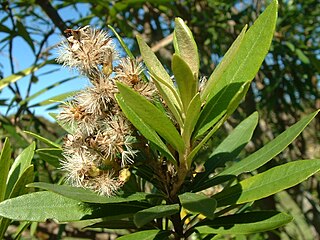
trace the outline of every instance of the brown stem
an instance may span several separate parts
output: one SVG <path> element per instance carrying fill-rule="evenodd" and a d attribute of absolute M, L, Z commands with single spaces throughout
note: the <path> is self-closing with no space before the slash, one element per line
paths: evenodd
<path fill-rule="evenodd" d="M 50 1 L 46 0 L 36 0 L 36 3 L 41 6 L 41 7 L 44 11 L 49 17 L 55 25 L 56 26 L 58 27 L 62 34 L 64 34 L 64 32 L 67 28 L 66 24 L 65 23 L 60 16 L 56 9 L 51 5 Z"/>
<path fill-rule="evenodd" d="M 183 239 L 183 224 L 180 217 L 180 212 L 177 213 L 171 216 L 171 220 L 173 224 L 175 232 L 175 239 L 178 240 Z"/>

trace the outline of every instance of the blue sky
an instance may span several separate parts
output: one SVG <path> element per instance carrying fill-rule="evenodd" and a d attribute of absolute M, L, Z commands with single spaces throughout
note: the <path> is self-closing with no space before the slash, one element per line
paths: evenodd
<path fill-rule="evenodd" d="M 36 76 L 39 76 L 39 82 L 32 84 L 31 95 L 51 85 L 64 79 L 76 76 L 76 78 L 50 90 L 30 101 L 30 106 L 65 92 L 82 89 L 89 84 L 87 79 L 78 75 L 76 71 L 70 71 L 69 69 L 63 68 L 58 65 L 47 65 L 36 72 Z M 14 71 L 17 72 L 29 67 L 34 63 L 34 54 L 28 44 L 20 37 L 15 37 L 13 41 Z M 9 59 L 9 49 L 7 45 L 5 48 L 0 51 L 0 58 L 1 70 L 5 78 L 12 74 Z M 64 21 L 71 20 L 75 21 L 79 19 L 79 14 L 73 9 L 68 7 L 58 11 Z M 24 99 L 30 79 L 30 75 L 21 79 L 17 83 Z M 52 118 L 47 114 L 50 112 L 45 110 L 51 105 L 41 107 L 35 107 L 31 109 L 37 114 L 35 115 L 41 115 L 52 120 Z M 49 43 L 48 47 L 57 44 L 61 41 L 62 37 L 57 28 L 55 33 L 49 39 Z M 11 90 L 6 86 L 0 93 L 0 99 L 8 99 L 6 103 L 9 103 L 13 96 Z M 89 10 L 87 4 L 78 4 L 80 14 L 86 15 Z M 0 107 L 0 113 L 4 115 L 7 111 L 7 107 Z M 5 33 L 0 32 L 0 41 L 9 35 Z M 17 107 L 10 109 L 9 115 L 16 112 Z M 3 12 L 0 12 L 0 20 L 4 17 Z M 54 54 L 54 57 L 57 57 L 57 50 L 53 50 Z M 10 22 L 7 21 L 3 24 L 9 24 L 6 26 L 10 27 Z M 4 45 L 0 43 L 0 48 Z"/>

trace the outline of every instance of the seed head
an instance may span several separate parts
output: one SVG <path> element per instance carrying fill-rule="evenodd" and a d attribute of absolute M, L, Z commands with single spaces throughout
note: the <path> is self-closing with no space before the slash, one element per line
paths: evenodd
<path fill-rule="evenodd" d="M 130 86 L 137 84 L 140 80 L 140 75 L 144 69 L 143 64 L 134 59 L 131 59 L 127 57 L 128 58 L 123 58 L 121 59 L 119 64 L 115 70 L 116 76 L 115 78 L 119 81 L 125 83 Z"/>
<path fill-rule="evenodd" d="M 100 69 L 108 65 L 112 67 L 112 61 L 117 57 L 117 53 L 111 39 L 105 31 L 96 30 L 91 28 L 90 26 L 86 26 L 75 30 L 67 29 L 66 32 L 69 36 L 66 41 L 63 41 L 59 49 L 59 55 L 57 61 L 65 66 L 78 69 L 80 73 L 88 76 L 90 80 L 95 80 L 101 73 Z"/>

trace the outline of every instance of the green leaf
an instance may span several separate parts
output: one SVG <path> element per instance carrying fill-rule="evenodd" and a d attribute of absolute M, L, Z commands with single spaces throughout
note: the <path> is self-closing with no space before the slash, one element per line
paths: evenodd
<path fill-rule="evenodd" d="M 137 227 L 141 227 L 151 221 L 157 218 L 167 217 L 179 212 L 180 207 L 179 204 L 174 204 L 172 205 L 160 205 L 145 209 L 138 212 L 134 215 L 134 223 L 135 223 Z"/>
<path fill-rule="evenodd" d="M 35 133 L 27 131 L 23 131 L 26 133 L 32 136 L 42 142 L 48 145 L 49 146 L 56 148 L 61 149 L 61 145 L 57 144 L 58 143 L 53 142 L 50 140 Z"/>
<path fill-rule="evenodd" d="M 76 221 L 81 219 L 88 214 L 89 214 L 93 211 L 91 209 L 87 208 L 78 201 L 64 197 L 58 194 L 51 192 L 44 191 L 42 192 L 37 192 L 24 195 L 14 198 L 6 200 L 0 203 L 0 215 L 7 218 L 16 220 L 21 221 L 31 221 L 44 222 L 48 219 L 53 219 L 60 222 Z"/>
<path fill-rule="evenodd" d="M 214 212 L 216 208 L 217 204 L 216 200 L 214 198 L 210 198 L 203 194 L 199 194 L 186 192 L 185 194 L 179 195 L 179 198 L 181 203 L 184 208 L 192 212 L 196 213 L 200 213 L 204 215 L 210 219 L 214 219 Z"/>
<path fill-rule="evenodd" d="M 190 163 L 198 152 L 204 145 L 212 136 L 222 125 L 229 117 L 231 115 L 238 105 L 241 99 L 243 98 L 247 91 L 250 85 L 250 81 L 242 85 L 239 90 L 233 97 L 227 109 L 223 110 L 222 111 L 221 117 L 217 122 L 205 136 L 191 152 L 188 156 L 188 162 Z M 196 138 L 200 136 L 204 133 L 205 133 L 202 128 L 201 131 L 202 133 L 198 134 L 195 129 L 195 135 L 197 135 L 193 138 Z"/>
<path fill-rule="evenodd" d="M 186 112 L 190 102 L 197 92 L 197 84 L 198 80 L 194 77 L 193 73 L 188 65 L 184 60 L 183 58 L 176 54 L 174 54 L 172 60 L 172 68 L 179 91 L 180 95 L 184 108 L 184 112 Z"/>
<path fill-rule="evenodd" d="M 238 155 L 241 151 L 247 144 L 249 142 L 258 123 L 258 114 L 259 113 L 255 112 L 240 123 L 222 142 L 209 156 L 204 165 L 205 172 L 197 174 L 194 180 L 193 191 L 200 191 L 207 188 L 211 186 L 211 181 L 207 182 L 209 180 L 209 175 L 212 174 L 217 167 L 223 167 L 226 162 L 229 161 L 235 160 Z"/>
<path fill-rule="evenodd" d="M 69 77 L 71 78 L 64 79 L 54 83 L 54 84 L 51 85 L 46 87 L 45 88 L 38 91 L 26 98 L 19 102 L 20 107 L 21 106 L 28 103 L 29 102 L 39 96 L 45 93 L 51 89 L 52 89 L 64 83 L 76 78 L 77 77 Z"/>
<path fill-rule="evenodd" d="M 68 98 L 73 96 L 78 92 L 80 92 L 77 90 L 75 91 L 70 91 L 65 93 L 59 94 L 55 96 L 49 98 L 38 103 L 31 105 L 30 107 L 44 106 L 58 102 L 60 102 Z"/>
<path fill-rule="evenodd" d="M 320 170 L 320 159 L 314 159 L 312 160 L 303 160 L 291 162 L 272 168 L 262 173 L 256 175 L 252 177 L 248 178 L 229 188 L 225 189 L 219 193 L 214 196 L 218 203 L 218 206 L 224 206 L 232 204 L 240 204 L 253 201 L 264 198 L 266 197 L 293 186 L 303 181 L 312 175 Z"/>
<path fill-rule="evenodd" d="M 7 183 L 6 196 L 10 196 L 9 195 L 12 191 L 14 186 L 23 173 L 31 164 L 32 159 L 33 159 L 35 147 L 35 142 L 31 144 L 21 152 L 21 154 L 17 157 L 13 163 L 13 164 L 10 169 L 9 174 L 7 181 Z"/>
<path fill-rule="evenodd" d="M 118 82 L 117 86 L 124 101 L 135 113 L 137 115 L 147 124 L 152 128 L 179 152 L 182 153 L 184 149 L 184 143 L 180 135 L 172 123 L 166 115 L 159 109 L 149 102 L 149 101 L 127 86 L 123 84 Z M 130 120 L 130 116 L 126 116 L 129 118 Z"/>
<path fill-rule="evenodd" d="M 181 18 L 175 18 L 174 40 L 174 45 L 175 51 L 187 64 L 191 70 L 192 72 L 193 77 L 197 80 L 198 76 L 199 66 L 199 58 L 197 46 L 192 34 L 192 33 L 188 27 Z"/>
<path fill-rule="evenodd" d="M 0 82 L 0 90 L 4 88 L 8 85 L 12 83 L 16 82 L 22 78 L 34 72 L 35 72 L 47 64 L 54 62 L 54 60 L 48 60 L 38 65 L 32 66 L 16 73 L 11 75 L 7 77 L 2 79 Z"/>
<path fill-rule="evenodd" d="M 200 95 L 198 92 L 191 101 L 188 107 L 182 133 L 183 138 L 185 142 L 190 140 L 192 133 L 195 127 L 200 114 L 201 106 Z"/>
<path fill-rule="evenodd" d="M 232 83 L 240 83 L 251 82 L 258 71 L 269 49 L 272 40 L 277 18 L 277 8 L 278 4 L 276 0 L 274 0 L 258 18 L 245 34 L 245 35 L 242 41 L 240 37 L 238 44 L 241 46 L 235 46 L 230 53 L 226 61 L 222 65 L 228 65 L 226 66 L 222 66 L 221 72 L 217 71 L 217 77 L 216 74 L 209 78 L 209 82 L 214 81 L 214 86 L 210 86 L 207 92 L 208 92 L 209 97 L 205 98 L 209 101 L 213 96 Z M 225 92 L 225 94 L 221 94 L 221 96 L 228 97 L 228 92 Z"/>
<path fill-rule="evenodd" d="M 9 172 L 9 170 L 11 162 L 11 153 L 12 151 L 10 143 L 8 138 L 6 138 L 1 151 L 0 158 L 0 202 L 1 202 L 5 199 L 5 195 L 7 186 L 7 180 Z"/>
<path fill-rule="evenodd" d="M 262 232 L 271 230 L 282 226 L 292 221 L 292 217 L 284 213 L 273 211 L 258 211 L 256 212 L 252 212 L 246 213 L 236 214 L 229 216 L 225 216 L 217 218 L 211 221 L 204 221 L 196 225 L 196 229 L 202 234 L 223 234 L 221 235 L 230 234 L 248 234 Z M 207 224 L 209 226 L 203 226 Z"/>
<path fill-rule="evenodd" d="M 302 131 L 318 113 L 320 110 L 317 111 L 306 116 L 282 133 L 277 137 L 260 149 L 247 157 L 228 168 L 219 174 L 219 176 L 224 175 L 237 175 L 244 172 L 249 172 L 254 170 L 266 163 L 278 154 L 290 144 Z"/>
<path fill-rule="evenodd" d="M 156 56 L 147 44 L 142 40 L 141 36 L 137 35 L 137 39 L 142 58 L 151 74 L 163 80 L 167 84 L 164 84 L 154 79 L 154 82 L 163 99 L 164 99 L 172 113 L 173 113 L 176 119 L 179 119 L 180 117 L 181 108 L 176 97 L 175 89 L 172 81 L 169 75 L 160 62 Z"/>
<path fill-rule="evenodd" d="M 21 22 L 19 19 L 17 19 L 16 24 L 17 30 L 19 35 L 26 41 L 33 51 L 34 53 L 35 51 L 35 47 L 33 43 L 33 41 L 25 27 Z"/>
<path fill-rule="evenodd" d="M 177 101 L 179 105 L 179 109 L 183 109 L 183 106 L 179 95 L 174 87 L 170 85 L 165 81 L 156 75 L 155 75 L 150 72 L 149 73 L 150 75 L 158 89 L 159 89 L 158 85 L 161 84 L 162 84 L 168 88 L 170 90 Z M 173 115 L 176 119 L 177 123 L 178 121 L 179 126 L 183 126 L 183 117 L 181 111 L 176 109 L 170 109 L 170 106 L 169 108 L 173 114 Z M 163 94 L 165 94 L 166 93 L 161 93 L 162 92 L 158 90 L 161 94 L 162 98 L 163 98 Z"/>
<path fill-rule="evenodd" d="M 247 28 L 247 24 L 242 30 L 238 37 L 236 39 L 228 50 L 226 54 L 224 56 L 222 60 L 215 69 L 209 78 L 202 92 L 201 93 L 201 98 L 202 102 L 208 101 L 209 99 L 208 100 L 209 95 L 213 93 L 215 90 L 215 86 L 221 77 L 228 67 L 230 63 L 231 63 L 238 52 L 240 46 L 244 38 Z"/>
<path fill-rule="evenodd" d="M 125 51 L 126 53 L 130 58 L 131 59 L 135 59 L 134 55 L 132 53 L 126 44 L 120 36 L 116 31 L 111 25 L 108 25 L 108 28 L 110 28 L 112 32 L 113 32 L 115 36 L 118 40 L 120 44 Z"/>
<path fill-rule="evenodd" d="M 71 124 L 64 123 L 57 118 L 57 115 L 59 114 L 53 113 L 49 113 L 49 114 L 59 125 L 60 126 L 67 132 L 71 134 L 74 134 L 77 128 L 77 124 L 75 122 L 73 125 Z"/>
<path fill-rule="evenodd" d="M 156 240 L 163 240 L 168 239 L 169 235 L 171 234 L 170 231 L 152 230 L 144 230 L 146 231 L 141 231 L 137 232 L 122 236 L 117 238 L 117 240 Z"/>
<path fill-rule="evenodd" d="M 34 166 L 32 165 L 30 165 L 22 174 L 16 182 L 8 198 L 13 198 L 24 194 L 27 193 L 26 185 L 32 182 L 33 182 L 34 176 Z"/>
<path fill-rule="evenodd" d="M 147 139 L 162 153 L 169 158 L 169 160 L 176 164 L 175 158 L 173 156 L 167 147 L 163 142 L 159 136 L 157 134 L 154 129 L 153 129 L 140 118 L 138 114 L 131 108 L 128 105 L 123 99 L 120 95 L 116 95 L 116 98 L 119 105 L 121 109 L 124 113 L 125 115 L 130 121 L 140 132 L 143 136 Z"/>
<path fill-rule="evenodd" d="M 230 116 L 237 107 L 244 96 L 245 96 L 250 85 L 250 82 L 246 82 L 241 85 L 240 83 L 233 83 L 227 86 L 216 95 L 207 102 L 204 107 L 197 123 L 197 129 L 195 130 L 195 134 L 194 138 L 196 139 L 200 137 L 204 134 L 226 114 Z M 226 91 L 229 93 L 225 95 Z"/>
<path fill-rule="evenodd" d="M 60 159 L 63 159 L 62 153 L 62 149 L 58 148 L 43 148 L 41 149 L 37 149 L 36 152 L 43 161 L 45 161 L 53 166 L 57 168 L 59 168 L 61 167 L 60 163 Z"/>
<path fill-rule="evenodd" d="M 141 201 L 145 200 L 148 195 L 147 193 L 139 192 L 137 193 L 127 194 L 120 196 L 114 196 L 108 197 L 99 195 L 94 192 L 87 189 L 65 185 L 52 184 L 41 182 L 36 182 L 27 185 L 27 187 L 34 187 L 43 189 L 51 191 L 69 198 L 83 202 L 94 203 L 104 203 L 102 204 L 111 203 L 119 203 L 135 201 Z"/>

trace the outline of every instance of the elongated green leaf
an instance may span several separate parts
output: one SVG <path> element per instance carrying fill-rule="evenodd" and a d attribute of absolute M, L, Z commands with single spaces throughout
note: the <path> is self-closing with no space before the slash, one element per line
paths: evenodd
<path fill-rule="evenodd" d="M 64 123 L 57 118 L 57 115 L 59 114 L 53 113 L 49 113 L 49 114 L 59 125 L 60 126 L 67 132 L 71 134 L 74 134 L 77 128 L 77 124 L 76 123 L 72 124 L 70 124 Z"/>
<path fill-rule="evenodd" d="M 27 193 L 26 185 L 32 182 L 33 182 L 34 176 L 34 166 L 32 165 L 30 165 L 21 175 L 15 184 L 8 198 L 13 198 L 23 194 Z"/>
<path fill-rule="evenodd" d="M 151 230 L 144 230 L 146 231 L 141 231 L 127 235 L 122 236 L 116 239 L 121 240 L 160 240 L 168 239 L 169 235 L 171 234 L 170 231 Z"/>
<path fill-rule="evenodd" d="M 214 71 L 209 78 L 202 92 L 201 93 L 201 98 L 202 102 L 210 100 L 208 98 L 215 90 L 215 86 L 220 79 L 222 75 L 229 65 L 231 63 L 238 52 L 240 46 L 244 38 L 246 30 L 247 30 L 247 24 L 242 30 L 241 32 L 237 38 L 230 47 L 225 55 L 222 60 L 215 69 Z"/>
<path fill-rule="evenodd" d="M 159 89 L 158 86 L 159 84 L 163 84 L 165 86 L 169 89 L 170 89 L 173 95 L 177 101 L 179 105 L 179 109 L 183 109 L 183 107 L 179 94 L 178 94 L 176 89 L 158 76 L 153 74 L 150 71 L 149 73 L 150 75 L 158 89 Z M 183 122 L 182 117 L 183 119 L 182 113 L 176 109 L 170 109 L 170 106 L 169 108 L 173 114 L 173 115 L 176 119 L 177 123 L 178 121 L 179 126 L 183 126 Z M 161 91 L 159 91 L 161 94 L 161 96 L 166 93 L 161 93 Z"/>
<path fill-rule="evenodd" d="M 217 204 L 216 200 L 214 198 L 210 198 L 203 194 L 188 193 L 188 192 L 178 196 L 183 207 L 188 210 L 195 213 L 200 213 L 204 215 L 210 219 L 214 219 L 214 212 L 216 208 Z"/>
<path fill-rule="evenodd" d="M 268 231 L 282 226 L 292 221 L 292 217 L 284 213 L 273 211 L 258 211 L 256 212 L 252 212 L 246 213 L 236 214 L 229 216 L 225 216 L 217 218 L 211 221 L 204 221 L 197 225 L 196 228 L 201 234 L 247 234 Z"/>
<path fill-rule="evenodd" d="M 79 220 L 88 214 L 92 213 L 92 210 L 84 206 L 78 201 L 64 197 L 58 194 L 51 192 L 44 191 L 42 192 L 37 192 L 24 195 L 14 198 L 6 200 L 0 203 L 0 215 L 7 218 L 16 220 L 25 221 L 34 221 L 43 222 L 49 219 L 54 219 L 60 222 L 75 221 Z"/>
<path fill-rule="evenodd" d="M 166 115 L 160 110 L 152 104 L 146 99 L 127 86 L 123 84 L 118 82 L 117 86 L 124 101 L 139 117 L 141 119 L 152 128 L 179 152 L 182 153 L 184 149 L 184 144 L 182 139 L 180 135 L 172 123 Z M 130 116 L 127 117 L 130 118 Z"/>
<path fill-rule="evenodd" d="M 278 154 L 290 144 L 302 131 L 319 112 L 319 110 L 306 116 L 282 133 L 277 137 L 273 140 L 257 151 L 246 158 L 238 162 L 225 170 L 219 174 L 219 176 L 224 175 L 237 175 L 244 172 L 249 172 L 254 170 L 261 166 L 270 160 Z"/>
<path fill-rule="evenodd" d="M 172 60 L 172 70 L 174 74 L 176 80 L 180 95 L 184 108 L 184 112 L 186 112 L 190 102 L 197 92 L 197 85 L 198 79 L 195 79 L 193 73 L 188 65 L 184 60 L 183 58 L 176 54 L 174 54 Z"/>
<path fill-rule="evenodd" d="M 219 206 L 224 206 L 232 204 L 240 204 L 253 201 L 264 198 L 271 195 L 288 188 L 293 186 L 303 181 L 312 175 L 320 170 L 320 159 L 315 159 L 311 160 L 303 160 L 291 162 L 275 167 L 264 172 L 244 180 L 233 186 L 224 190 L 214 196 L 217 201 Z"/>
<path fill-rule="evenodd" d="M 135 59 L 134 55 L 132 53 L 128 47 L 127 45 L 116 31 L 111 25 L 108 25 L 108 29 L 109 27 L 113 33 L 118 40 L 120 44 L 130 58 L 131 59 Z"/>
<path fill-rule="evenodd" d="M 43 189 L 51 191 L 69 198 L 83 202 L 94 203 L 119 203 L 135 201 L 141 201 L 145 200 L 148 195 L 147 193 L 139 192 L 138 193 L 128 194 L 120 196 L 115 196 L 107 197 L 98 195 L 94 192 L 83 188 L 74 187 L 66 185 L 62 185 L 52 184 L 41 182 L 35 182 L 37 183 L 32 183 L 26 186 L 29 187 L 34 187 Z"/>
<path fill-rule="evenodd" d="M 199 58 L 197 46 L 192 34 L 192 33 L 188 27 L 181 18 L 177 18 L 175 19 L 174 40 L 174 45 L 175 51 L 187 64 L 191 70 L 194 77 L 196 79 L 198 78 L 199 64 Z"/>
<path fill-rule="evenodd" d="M 167 217 L 172 215 L 178 212 L 180 208 L 179 204 L 175 204 L 171 205 L 161 205 L 145 209 L 138 212 L 134 215 L 134 223 L 135 223 L 137 227 L 141 227 L 151 221 L 157 218 Z"/>
<path fill-rule="evenodd" d="M 65 93 L 59 94 L 57 95 L 49 98 L 38 103 L 31 105 L 30 107 L 44 106 L 58 102 L 60 102 L 66 99 L 75 95 L 75 94 L 80 91 L 70 91 Z"/>
<path fill-rule="evenodd" d="M 200 95 L 198 92 L 191 101 L 188 107 L 186 114 L 185 122 L 184 123 L 182 135 L 184 140 L 186 141 L 190 141 L 191 136 L 197 122 L 201 108 Z"/>
<path fill-rule="evenodd" d="M 29 102 L 39 96 L 45 93 L 51 89 L 52 89 L 64 83 L 76 78 L 77 77 L 69 77 L 71 78 L 64 79 L 58 82 L 56 82 L 53 84 L 44 88 L 45 89 L 41 89 L 41 90 L 36 92 L 28 97 L 19 102 L 20 107 L 21 106 Z"/>
<path fill-rule="evenodd" d="M 10 169 L 9 174 L 7 181 L 6 197 L 8 197 L 11 192 L 12 191 L 14 186 L 23 173 L 31 164 L 32 159 L 33 159 L 35 147 L 35 142 L 31 144 L 25 149 L 22 152 L 15 160 L 12 165 Z"/>
<path fill-rule="evenodd" d="M 9 172 L 9 170 L 11 162 L 11 153 L 12 151 L 10 143 L 8 138 L 6 138 L 1 151 L 0 158 L 0 202 L 1 202 L 5 199 L 5 195 L 7 186 L 7 180 Z"/>
<path fill-rule="evenodd" d="M 35 51 L 35 46 L 34 46 L 32 38 L 31 39 L 30 35 L 25 27 L 19 19 L 17 19 L 16 24 L 18 32 L 19 35 L 26 41 L 33 51 L 34 53 Z"/>
<path fill-rule="evenodd" d="M 226 114 L 230 116 L 237 107 L 242 99 L 246 94 L 250 85 L 250 82 L 246 82 L 241 85 L 240 83 L 233 83 L 227 86 L 216 95 L 212 98 L 210 100 L 204 107 L 197 123 L 197 128 L 195 131 L 195 139 L 196 139 L 203 135 L 207 131 L 215 124 Z M 228 94 L 229 95 L 223 96 L 227 90 Z"/>
<path fill-rule="evenodd" d="M 188 156 L 188 161 L 190 165 L 190 161 L 191 163 L 194 157 L 204 145 L 212 136 L 222 125 L 229 117 L 233 112 L 239 104 L 240 100 L 243 98 L 247 91 L 250 85 L 250 82 L 246 82 L 241 86 L 239 90 L 233 97 L 230 103 L 229 104 L 227 109 L 223 110 L 222 111 L 221 117 L 218 121 L 210 130 L 201 141 L 191 152 Z M 202 133 L 200 133 L 195 131 L 195 136 L 192 138 L 196 138 L 195 139 L 205 133 L 204 129 L 202 128 L 200 132 Z M 209 127 L 208 129 L 211 127 L 207 126 L 205 127 Z M 213 124 L 212 121 L 211 124 Z"/>
<path fill-rule="evenodd" d="M 254 129 L 255 129 L 258 123 L 258 114 L 256 111 L 240 123 L 223 141 L 209 156 L 208 160 L 204 163 L 205 172 L 197 174 L 194 180 L 193 191 L 200 191 L 210 186 L 210 181 L 208 186 L 207 180 L 209 180 L 209 175 L 214 172 L 214 169 L 218 167 L 223 167 L 226 162 L 236 159 L 236 158 L 241 151 L 246 145 L 252 137 Z"/>
<path fill-rule="evenodd" d="M 61 159 L 63 159 L 62 152 L 62 150 L 58 148 L 43 148 L 41 149 L 37 149 L 36 152 L 42 160 L 48 163 L 57 168 L 59 168 L 61 167 L 60 162 Z"/>
<path fill-rule="evenodd" d="M 278 2 L 274 0 L 258 18 L 245 34 L 244 38 L 241 42 L 239 48 L 229 60 L 231 62 L 226 62 L 227 65 L 221 74 L 218 79 L 213 79 L 216 83 L 210 89 L 208 100 L 223 89 L 229 84 L 238 82 L 243 83 L 252 80 L 259 69 L 269 49 L 275 28 L 277 17 L 277 8 Z M 221 96 L 228 96 L 228 92 L 227 92 Z"/>
<path fill-rule="evenodd" d="M 172 91 L 175 89 L 172 81 L 169 75 L 164 68 L 156 56 L 152 51 L 150 48 L 143 40 L 139 35 L 137 35 L 137 39 L 142 58 L 151 74 L 157 76 L 165 82 L 167 83 L 165 84 L 164 84 L 160 82 L 155 79 L 155 84 L 161 95 L 166 102 L 169 108 L 176 118 L 180 118 L 179 117 L 181 111 L 181 108 L 175 96 L 177 94 Z M 170 87 L 169 89 L 167 86 L 168 84 Z"/>
<path fill-rule="evenodd" d="M 162 153 L 169 158 L 169 160 L 176 164 L 175 160 L 171 153 L 167 147 L 163 142 L 159 136 L 157 134 L 154 129 L 153 129 L 140 118 L 138 114 L 131 108 L 126 103 L 120 95 L 116 95 L 116 98 L 119 105 L 126 116 L 135 127 L 140 131 L 143 136 L 147 139 Z"/>
<path fill-rule="evenodd" d="M 7 77 L 2 79 L 0 82 L 0 90 L 4 88 L 8 85 L 15 82 L 28 75 L 38 70 L 47 64 L 53 63 L 55 61 L 53 60 L 49 60 L 35 66 L 32 66 L 16 73 Z"/>
<path fill-rule="evenodd" d="M 49 146 L 51 146 L 55 148 L 61 149 L 61 145 L 57 144 L 58 143 L 52 142 L 52 141 L 37 134 L 32 132 L 27 131 L 23 131 L 26 133 L 32 136 L 42 142 L 48 145 Z"/>

